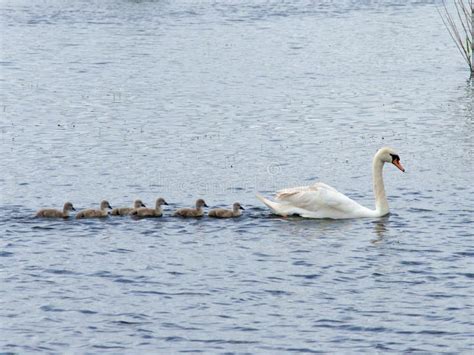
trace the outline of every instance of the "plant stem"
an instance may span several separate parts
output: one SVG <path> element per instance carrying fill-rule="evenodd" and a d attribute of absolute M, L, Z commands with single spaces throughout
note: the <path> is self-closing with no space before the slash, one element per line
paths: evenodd
<path fill-rule="evenodd" d="M 471 46 L 471 68 L 470 66 L 471 72 L 471 77 L 474 77 L 474 1 L 472 0 L 471 1 Z"/>
<path fill-rule="evenodd" d="M 466 62 L 470 70 L 471 78 L 474 78 L 474 0 L 454 0 L 455 13 L 452 15 L 447 6 L 445 0 L 442 0 L 442 10 L 437 10 L 448 32 L 460 53 Z"/>

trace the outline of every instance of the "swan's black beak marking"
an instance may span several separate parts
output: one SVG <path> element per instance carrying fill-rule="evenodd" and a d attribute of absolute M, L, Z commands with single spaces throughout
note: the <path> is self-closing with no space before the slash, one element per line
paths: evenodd
<path fill-rule="evenodd" d="M 394 164 L 397 168 L 403 172 L 405 172 L 405 169 L 400 162 L 400 157 L 396 154 L 390 154 L 392 158 L 392 164 Z"/>

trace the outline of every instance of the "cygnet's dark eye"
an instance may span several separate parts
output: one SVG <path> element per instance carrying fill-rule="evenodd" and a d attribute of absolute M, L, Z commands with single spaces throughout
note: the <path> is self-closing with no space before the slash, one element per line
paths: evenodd
<path fill-rule="evenodd" d="M 392 158 L 392 162 L 396 161 L 400 161 L 400 157 L 396 154 L 390 154 Z"/>

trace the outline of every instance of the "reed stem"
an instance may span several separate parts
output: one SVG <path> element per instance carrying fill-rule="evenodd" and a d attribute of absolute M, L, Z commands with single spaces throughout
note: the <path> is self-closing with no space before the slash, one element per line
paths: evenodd
<path fill-rule="evenodd" d="M 445 1 L 445 0 L 442 3 L 443 7 L 440 11 L 438 7 L 438 12 L 446 28 L 457 48 L 466 62 L 470 70 L 471 78 L 474 77 L 474 41 L 473 43 L 474 35 L 474 0 L 454 0 L 455 11 L 449 11 Z"/>

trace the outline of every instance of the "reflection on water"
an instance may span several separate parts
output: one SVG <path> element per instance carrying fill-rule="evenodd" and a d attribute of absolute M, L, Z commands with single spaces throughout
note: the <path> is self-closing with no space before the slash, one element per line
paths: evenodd
<path fill-rule="evenodd" d="M 378 218 L 373 224 L 373 228 L 376 235 L 376 239 L 372 240 L 372 243 L 376 244 L 381 242 L 386 234 L 388 230 L 387 226 L 389 222 L 389 216 L 385 216 L 385 217 Z"/>
<path fill-rule="evenodd" d="M 3 276 L 0 291 L 0 348 L 9 353 L 37 352 L 192 353 L 382 352 L 465 353 L 472 349 L 472 255 L 474 189 L 472 185 L 473 119 L 472 83 L 465 84 L 465 68 L 442 25 L 433 1 L 191 1 L 76 1 L 50 0 L 31 2 L 5 0 L 0 3 L 2 43 L 0 106 L 0 267 Z M 383 218 L 339 221 L 273 217 L 255 198 L 256 191 L 267 195 L 280 188 L 325 182 L 367 207 L 374 206 L 370 162 L 376 150 L 386 144 L 396 148 L 408 170 L 404 175 L 387 165 L 384 174 L 391 215 Z M 51 221 L 32 218 L 36 208 L 61 205 L 70 199 L 78 209 L 93 207 L 105 198 L 114 206 L 129 205 L 138 197 L 151 206 L 160 195 L 171 204 L 161 219 L 110 218 L 100 221 Z M 240 201 L 246 208 L 242 217 L 231 220 L 181 220 L 169 216 L 174 209 L 192 205 L 201 196 L 212 208 Z"/>

